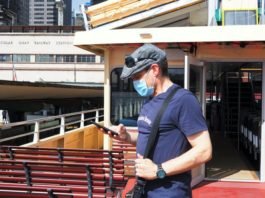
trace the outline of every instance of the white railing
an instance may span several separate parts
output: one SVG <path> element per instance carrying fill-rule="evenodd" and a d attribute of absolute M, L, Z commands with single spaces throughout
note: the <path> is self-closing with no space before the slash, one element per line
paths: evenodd
<path fill-rule="evenodd" d="M 92 120 L 98 122 L 103 119 L 104 116 L 103 111 L 103 107 L 98 109 L 94 109 L 90 110 L 71 113 L 55 116 L 53 116 L 27 121 L 5 124 L 0 127 L 0 146 L 4 142 L 17 140 L 17 139 L 28 136 L 33 135 L 33 139 L 32 143 L 38 143 L 40 140 L 40 135 L 45 132 L 53 130 L 58 129 L 58 134 L 63 135 L 66 133 L 66 128 L 74 125 L 76 128 L 73 129 L 82 128 L 87 124 L 86 121 Z M 24 128 L 31 128 L 30 132 L 25 132 Z M 20 131 L 16 131 L 15 127 L 22 130 Z M 13 132 L 20 134 L 12 135 Z M 94 113 L 95 116 L 88 115 Z M 50 135 L 53 136 L 54 134 Z M 31 142 L 26 142 L 29 143 Z"/>

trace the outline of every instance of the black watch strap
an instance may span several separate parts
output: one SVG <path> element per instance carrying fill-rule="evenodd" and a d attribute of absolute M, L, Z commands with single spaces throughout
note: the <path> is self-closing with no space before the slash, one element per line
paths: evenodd
<path fill-rule="evenodd" d="M 156 165 L 158 166 L 158 169 L 156 174 L 158 179 L 164 179 L 166 177 L 166 173 L 164 169 L 163 169 L 161 164 Z"/>

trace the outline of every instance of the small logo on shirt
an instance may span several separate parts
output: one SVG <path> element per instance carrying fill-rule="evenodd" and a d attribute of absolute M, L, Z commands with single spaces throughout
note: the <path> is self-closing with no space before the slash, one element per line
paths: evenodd
<path fill-rule="evenodd" d="M 150 127 L 151 123 L 151 120 L 146 116 L 139 116 L 138 119 L 138 121 L 143 121 L 149 125 Z"/>

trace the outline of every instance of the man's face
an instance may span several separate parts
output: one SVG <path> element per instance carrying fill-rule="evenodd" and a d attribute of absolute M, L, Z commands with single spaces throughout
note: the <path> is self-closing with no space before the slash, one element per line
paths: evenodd
<path fill-rule="evenodd" d="M 142 79 L 145 75 L 147 72 L 147 70 L 144 70 L 135 74 L 131 77 L 133 81 Z"/>

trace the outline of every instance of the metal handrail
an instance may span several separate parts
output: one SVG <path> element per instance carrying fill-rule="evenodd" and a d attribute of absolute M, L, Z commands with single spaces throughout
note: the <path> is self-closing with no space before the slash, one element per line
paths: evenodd
<path fill-rule="evenodd" d="M 10 140 L 14 140 L 18 138 L 25 137 L 31 135 L 33 135 L 33 143 L 38 143 L 40 140 L 40 134 L 47 131 L 54 129 L 60 129 L 59 134 L 64 136 L 65 132 L 65 127 L 71 125 L 75 124 L 80 123 L 80 124 L 79 128 L 83 128 L 85 125 L 85 121 L 93 120 L 97 122 L 99 121 L 99 119 L 104 117 L 104 115 L 100 115 L 99 111 L 100 112 L 104 110 L 103 108 L 97 108 L 99 109 L 95 109 L 77 112 L 59 115 L 57 116 L 51 116 L 32 120 L 13 123 L 6 124 L 1 127 L 2 131 L 2 133 L 5 132 L 3 129 L 9 129 L 13 127 L 31 125 L 29 124 L 34 124 L 34 130 L 32 131 L 17 135 L 0 139 L 0 143 L 5 142 Z M 54 121 L 52 120 L 59 120 L 59 121 L 57 125 L 41 129 L 40 124 L 50 121 Z M 73 116 L 80 116 L 79 120 L 75 120 L 70 122 L 65 123 L 66 118 L 70 118 Z M 85 118 L 85 114 L 91 113 L 95 112 L 96 115 L 93 117 Z"/>

